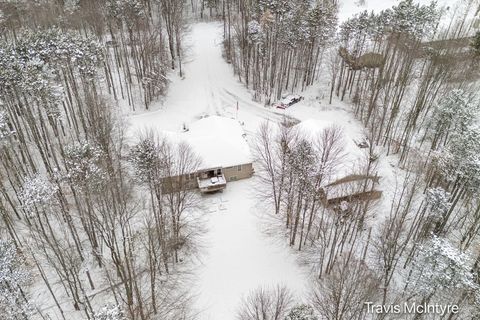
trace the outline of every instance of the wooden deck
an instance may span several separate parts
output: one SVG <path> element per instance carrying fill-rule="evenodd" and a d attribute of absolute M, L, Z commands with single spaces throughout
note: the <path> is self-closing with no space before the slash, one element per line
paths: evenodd
<path fill-rule="evenodd" d="M 226 187 L 226 180 L 224 175 L 222 174 L 216 176 L 202 179 L 201 178 L 197 178 L 198 187 L 202 193 L 207 193 L 214 192 L 225 189 Z"/>

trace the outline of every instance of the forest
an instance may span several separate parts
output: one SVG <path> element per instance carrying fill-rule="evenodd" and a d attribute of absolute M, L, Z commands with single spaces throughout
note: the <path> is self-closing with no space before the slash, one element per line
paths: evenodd
<path fill-rule="evenodd" d="M 441 314 L 417 312 L 402 315 L 403 319 L 480 319 L 480 98 L 478 94 L 480 62 L 480 1 L 470 0 L 427 2 L 410 0 L 389 1 L 385 9 L 369 8 L 369 0 L 205 0 L 0 0 L 0 318 L 7 320 L 188 320 L 294 320 L 401 319 L 393 312 L 370 312 L 366 304 L 392 306 L 400 304 L 458 306 Z M 261 214 L 255 225 L 266 225 L 264 232 L 309 275 L 303 276 L 308 288 L 299 294 L 280 281 L 273 285 L 258 284 L 235 298 L 232 314 L 205 317 L 195 301 L 206 293 L 193 290 L 202 256 L 208 249 L 209 230 L 205 226 L 212 202 L 228 197 L 230 191 L 238 197 L 250 197 Z M 204 196 L 190 187 L 190 175 L 200 169 L 203 160 L 187 144 L 174 142 L 167 136 L 140 124 L 133 138 L 131 122 L 140 114 L 169 121 L 169 103 L 174 95 L 189 95 L 180 85 L 190 80 L 205 87 L 208 107 L 216 105 L 214 112 L 199 103 L 192 112 L 231 117 L 224 109 L 229 107 L 244 126 L 253 157 L 254 175 L 250 182 L 236 181 L 221 195 Z M 193 66 L 197 47 L 213 46 L 190 35 L 200 25 L 212 26 L 221 61 L 211 62 L 214 74 L 197 74 Z M 306 99 L 282 112 L 271 105 L 291 93 L 303 94 Z M 332 123 L 311 131 L 307 121 L 317 113 L 320 119 L 333 117 Z M 235 87 L 207 89 L 215 77 L 240 84 L 243 91 Z M 350 131 L 361 127 L 362 142 L 352 143 Z M 177 127 L 188 132 L 187 114 Z M 256 248 L 222 248 L 226 251 L 244 250 L 255 252 Z M 247 205 L 241 208 L 243 215 L 253 214 Z M 352 15 L 343 14 L 350 6 L 358 11 Z M 243 273 L 240 267 L 228 273 Z"/>

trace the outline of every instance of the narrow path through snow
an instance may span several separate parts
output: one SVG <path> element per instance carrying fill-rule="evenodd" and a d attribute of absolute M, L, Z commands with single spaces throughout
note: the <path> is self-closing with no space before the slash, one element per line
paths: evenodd
<path fill-rule="evenodd" d="M 222 24 L 215 22 L 209 23 L 197 23 L 193 25 L 185 40 L 186 46 L 186 54 L 184 68 L 185 75 L 183 80 L 174 75 L 166 98 L 162 105 L 153 106 L 154 111 L 149 111 L 134 115 L 130 117 L 131 130 L 141 130 L 147 128 L 157 128 L 161 130 L 176 131 L 180 130 L 183 124 L 187 124 L 205 114 L 214 115 L 220 115 L 234 118 L 237 117 L 236 106 L 238 101 L 239 106 L 238 119 L 246 123 L 246 130 L 254 130 L 260 122 L 266 119 L 277 119 L 281 116 L 253 101 L 249 92 L 233 73 L 231 65 L 227 64 L 222 56 Z"/>

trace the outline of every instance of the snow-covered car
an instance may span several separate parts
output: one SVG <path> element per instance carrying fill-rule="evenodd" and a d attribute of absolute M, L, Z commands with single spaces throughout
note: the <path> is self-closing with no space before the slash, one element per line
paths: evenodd
<path fill-rule="evenodd" d="M 290 94 L 285 96 L 281 100 L 275 103 L 274 104 L 273 106 L 280 109 L 285 109 L 294 104 L 297 103 L 303 99 L 303 97 L 299 95 L 294 94 Z"/>

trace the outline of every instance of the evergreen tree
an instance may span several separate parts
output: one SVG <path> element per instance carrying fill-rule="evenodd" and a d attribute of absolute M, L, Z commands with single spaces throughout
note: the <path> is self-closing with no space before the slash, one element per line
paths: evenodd
<path fill-rule="evenodd" d="M 23 258 L 17 251 L 14 245 L 10 242 L 0 240 L 0 311 L 3 319 L 8 320 L 23 320 L 28 319 L 33 311 L 26 298 L 26 292 L 25 290 L 30 282 L 30 276 L 25 268 Z"/>

